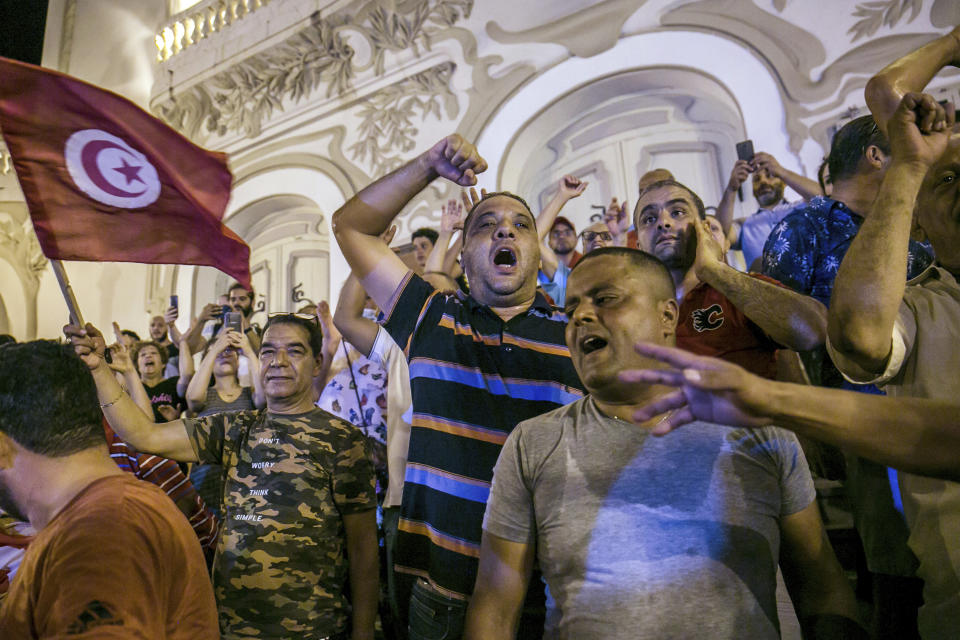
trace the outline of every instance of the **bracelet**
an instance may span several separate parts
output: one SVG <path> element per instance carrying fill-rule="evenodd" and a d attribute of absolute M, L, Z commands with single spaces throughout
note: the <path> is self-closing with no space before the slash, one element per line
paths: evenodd
<path fill-rule="evenodd" d="M 110 407 L 117 403 L 125 394 L 121 388 L 120 394 L 113 400 L 109 402 L 104 404 L 100 404 L 100 409 L 105 409 Z"/>

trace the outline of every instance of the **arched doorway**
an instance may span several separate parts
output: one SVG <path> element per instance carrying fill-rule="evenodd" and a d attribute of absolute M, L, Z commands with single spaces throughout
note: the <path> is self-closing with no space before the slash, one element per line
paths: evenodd
<path fill-rule="evenodd" d="M 563 173 L 573 172 L 594 182 L 587 202 L 573 204 L 563 213 L 584 223 L 591 213 L 590 204 L 606 204 L 612 195 L 635 202 L 637 179 L 642 172 L 657 166 L 667 168 L 701 194 L 706 204 L 715 204 L 735 160 L 735 142 L 754 137 L 758 149 L 773 153 L 784 166 L 800 170 L 798 155 L 789 151 L 784 124 L 783 103 L 773 76 L 753 53 L 739 44 L 712 34 L 683 31 L 661 31 L 623 38 L 612 49 L 588 58 L 570 58 L 540 74 L 506 100 L 484 128 L 477 143 L 489 162 L 499 188 L 517 191 L 543 206 Z M 742 209 L 755 211 L 749 189 Z"/>

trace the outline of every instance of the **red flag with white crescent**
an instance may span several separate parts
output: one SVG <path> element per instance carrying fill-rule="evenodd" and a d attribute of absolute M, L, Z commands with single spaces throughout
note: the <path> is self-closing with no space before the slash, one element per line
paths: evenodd
<path fill-rule="evenodd" d="M 121 96 L 54 71 L 0 57 L 0 130 L 11 155 L 43 253 L 50 259 L 206 265 L 216 267 L 250 288 L 249 247 L 222 223 L 230 195 L 232 180 L 225 154 L 205 150 Z"/>

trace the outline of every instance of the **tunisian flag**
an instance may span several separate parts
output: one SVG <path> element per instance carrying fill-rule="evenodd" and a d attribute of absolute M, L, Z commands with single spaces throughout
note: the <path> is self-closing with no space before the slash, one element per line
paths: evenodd
<path fill-rule="evenodd" d="M 232 179 L 224 154 L 202 149 L 125 98 L 57 72 L 0 57 L 0 127 L 13 161 L 43 253 L 51 259 L 209 265 L 233 276 L 246 287 L 250 288 L 249 247 L 222 223 L 230 192 Z"/>

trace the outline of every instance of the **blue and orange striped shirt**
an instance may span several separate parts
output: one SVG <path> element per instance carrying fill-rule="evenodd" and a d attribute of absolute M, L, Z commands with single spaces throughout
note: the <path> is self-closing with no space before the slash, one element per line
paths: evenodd
<path fill-rule="evenodd" d="M 466 598 L 472 591 L 477 569 L 483 518 L 494 466 L 506 437 L 518 423 L 581 398 L 584 392 L 564 340 L 566 317 L 547 303 L 540 293 L 528 310 L 505 322 L 488 307 L 463 294 L 443 295 L 412 272 L 401 286 L 401 293 L 384 326 L 404 352 L 409 362 L 413 416 L 397 544 L 396 570 L 426 578 L 435 589 L 453 598 Z"/>

